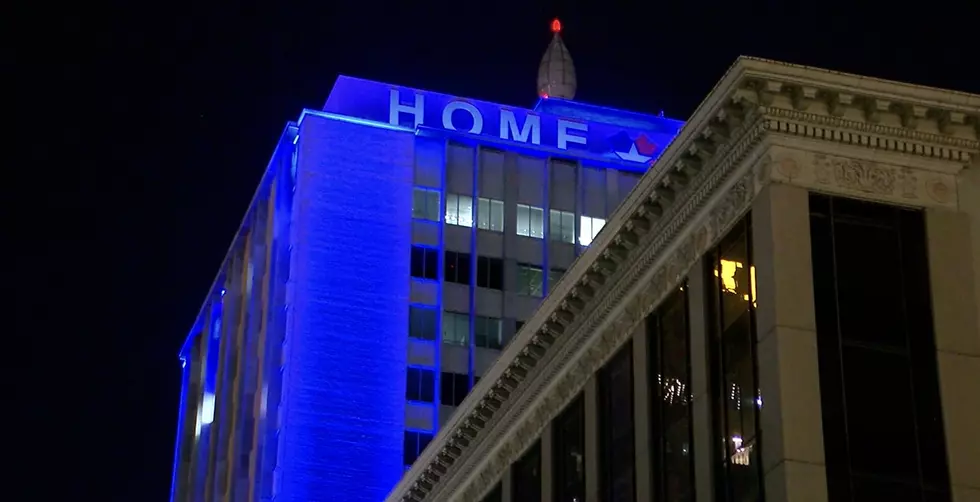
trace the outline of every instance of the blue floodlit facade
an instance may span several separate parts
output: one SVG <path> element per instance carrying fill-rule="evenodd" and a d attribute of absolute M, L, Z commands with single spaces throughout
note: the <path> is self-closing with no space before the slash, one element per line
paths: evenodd
<path fill-rule="evenodd" d="M 180 355 L 184 369 L 172 501 L 381 501 L 535 308 L 553 283 L 573 262 L 682 125 L 679 121 L 556 99 L 543 99 L 529 110 L 340 76 L 322 110 L 306 110 L 285 128 L 240 229 Z"/>

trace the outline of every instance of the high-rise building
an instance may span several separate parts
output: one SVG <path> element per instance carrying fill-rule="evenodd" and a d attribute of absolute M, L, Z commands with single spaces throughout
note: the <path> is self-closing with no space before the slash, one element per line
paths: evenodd
<path fill-rule="evenodd" d="M 980 501 L 980 96 L 757 59 L 741 58 L 731 67 L 605 225 L 602 232 L 568 270 L 386 500 L 393 502 L 630 502 L 637 501 L 754 502 Z"/>
<path fill-rule="evenodd" d="M 682 125 L 677 120 L 571 102 L 576 87 L 573 66 L 555 20 L 554 37 L 540 66 L 537 105 L 531 110 L 340 76 L 322 110 L 307 110 L 285 128 L 247 214 L 183 348 L 184 384 L 174 476 L 174 501 L 378 501 L 385 497 L 574 261 L 601 233 L 607 220 Z"/>

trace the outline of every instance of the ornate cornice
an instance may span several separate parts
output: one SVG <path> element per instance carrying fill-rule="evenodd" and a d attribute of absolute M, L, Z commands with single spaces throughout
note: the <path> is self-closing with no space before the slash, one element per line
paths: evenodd
<path fill-rule="evenodd" d="M 980 111 L 980 97 L 752 59 L 742 58 L 730 69 L 614 215 L 587 251 L 579 258 L 477 386 L 391 494 L 387 500 L 476 500 L 494 485 L 506 469 L 520 455 L 654 308 L 681 283 L 691 266 L 747 211 L 754 197 L 765 184 L 774 181 L 916 205 L 955 205 L 955 174 L 980 153 L 976 124 Z M 925 171 L 877 161 L 825 154 L 831 144 L 919 157 L 933 168 Z M 779 137 L 814 145 L 811 149 L 783 146 Z"/>

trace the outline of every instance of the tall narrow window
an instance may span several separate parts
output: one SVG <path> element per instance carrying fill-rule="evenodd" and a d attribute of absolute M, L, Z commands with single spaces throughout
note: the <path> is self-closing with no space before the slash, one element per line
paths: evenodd
<path fill-rule="evenodd" d="M 481 316 L 475 317 L 475 327 L 474 331 L 475 341 L 475 346 L 480 347 L 500 350 L 503 346 L 502 323 L 501 319 L 497 318 Z"/>
<path fill-rule="evenodd" d="M 602 495 L 601 500 L 608 502 L 632 502 L 635 498 L 633 394 L 632 348 L 629 342 L 600 371 L 598 376 L 600 409 L 599 425 L 600 429 L 600 488 Z"/>
<path fill-rule="evenodd" d="M 410 367 L 407 371 L 406 400 L 431 403 L 434 402 L 434 371 L 422 368 Z"/>
<path fill-rule="evenodd" d="M 718 247 L 709 254 L 707 277 L 710 321 L 709 338 L 711 388 L 713 399 L 713 420 L 714 436 L 718 442 L 715 446 L 716 500 L 738 502 L 762 500 L 758 410 L 762 403 L 758 384 L 754 309 L 755 299 L 754 268 L 751 257 L 750 221 L 746 216 L 722 241 Z"/>
<path fill-rule="evenodd" d="M 499 482 L 480 502 L 502 502 L 502 487 Z"/>
<path fill-rule="evenodd" d="M 685 502 L 694 500 L 692 418 L 690 380 L 690 365 L 686 290 L 682 287 L 668 298 L 647 320 L 651 397 L 651 462 L 654 479 L 652 484 L 656 493 L 654 500 Z"/>
<path fill-rule="evenodd" d="M 480 197 L 478 200 L 478 228 L 496 232 L 503 232 L 504 228 L 504 205 L 503 201 Z"/>
<path fill-rule="evenodd" d="M 605 220 L 601 218 L 589 217 L 584 215 L 580 217 L 580 225 L 579 244 L 586 246 L 590 245 L 605 224 Z"/>
<path fill-rule="evenodd" d="M 575 219 L 574 213 L 551 209 L 549 215 L 549 221 L 550 239 L 552 240 L 574 244 L 575 242 L 575 227 L 574 223 Z"/>
<path fill-rule="evenodd" d="M 538 238 L 543 238 L 543 208 L 521 204 L 517 204 L 517 234 L 523 236 Z"/>
<path fill-rule="evenodd" d="M 552 425 L 554 454 L 553 472 L 555 502 L 583 502 L 585 498 L 585 475 L 584 470 L 585 454 L 584 400 L 580 394 L 556 419 Z"/>
<path fill-rule="evenodd" d="M 437 310 L 430 308 L 418 306 L 409 306 L 409 337 L 422 340 L 436 340 L 436 328 Z"/>
<path fill-rule="evenodd" d="M 923 212 L 814 194 L 810 198 L 812 258 L 823 430 L 829 500 L 842 501 L 886 500 L 891 501 L 950 501 L 949 477 L 938 379 Z"/>
<path fill-rule="evenodd" d="M 547 293 L 549 294 L 553 291 L 555 286 L 558 282 L 561 277 L 565 274 L 566 270 L 563 269 L 551 268 L 548 275 L 548 289 Z"/>
<path fill-rule="evenodd" d="M 469 392 L 469 376 L 466 374 L 461 374 L 449 372 L 442 372 L 440 380 L 441 390 L 441 395 L 440 404 L 447 406 L 459 406 Z"/>
<path fill-rule="evenodd" d="M 450 312 L 445 312 L 443 318 L 443 343 L 447 344 L 467 346 L 468 343 L 469 325 L 469 314 Z"/>
<path fill-rule="evenodd" d="M 412 246 L 411 250 L 410 269 L 411 276 L 416 278 L 434 280 L 438 280 L 438 250 L 421 246 Z"/>
<path fill-rule="evenodd" d="M 470 264 L 471 254 L 451 251 L 445 251 L 444 274 L 444 281 L 460 284 L 469 285 L 471 277 L 471 262 Z"/>
<path fill-rule="evenodd" d="M 478 287 L 500 290 L 503 290 L 503 261 L 499 258 L 494 258 L 482 256 L 478 256 L 477 261 L 477 275 L 476 282 Z"/>
<path fill-rule="evenodd" d="M 467 227 L 473 227 L 473 201 L 472 197 L 466 195 L 450 194 L 446 194 L 446 204 L 445 221 L 447 224 Z"/>
<path fill-rule="evenodd" d="M 541 460 L 540 441 L 533 446 L 517 461 L 512 466 L 512 500 L 523 502 L 540 502 L 542 495 Z"/>
<path fill-rule="evenodd" d="M 412 218 L 434 221 L 440 221 L 440 204 L 441 194 L 439 190 L 419 187 L 415 187 L 413 193 Z"/>
<path fill-rule="evenodd" d="M 427 446 L 434 436 L 430 433 L 415 431 L 406 431 L 404 438 L 404 457 L 403 461 L 406 466 L 411 466 L 414 462 Z"/>
<path fill-rule="evenodd" d="M 531 265 L 520 264 L 518 267 L 518 293 L 529 296 L 539 297 L 543 296 L 543 270 L 539 267 Z"/>

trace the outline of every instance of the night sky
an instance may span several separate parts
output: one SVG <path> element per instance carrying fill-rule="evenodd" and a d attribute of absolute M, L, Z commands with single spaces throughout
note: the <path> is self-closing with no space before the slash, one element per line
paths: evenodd
<path fill-rule="evenodd" d="M 31 346 L 21 378 L 28 379 L 26 426 L 34 435 L 8 428 L 26 455 L 7 454 L 35 477 L 15 484 L 13 500 L 165 501 L 169 494 L 180 379 L 177 352 L 201 305 L 284 126 L 304 109 L 321 107 L 338 73 L 529 108 L 534 103 L 537 65 L 550 40 L 549 21 L 558 15 L 579 76 L 577 100 L 686 119 L 738 55 L 743 54 L 928 85 L 980 93 L 975 31 L 980 3 L 963 0 L 931 15 L 892 1 L 873 7 L 856 7 L 874 2 L 805 2 L 805 6 L 788 7 L 792 2 L 681 1 L 661 2 L 595 1 L 327 2 L 173 2 L 157 5 L 133 2 L 71 13 L 53 5 L 29 43 L 40 55 L 25 58 L 42 95 L 41 129 L 29 129 L 28 164 L 6 166 L 30 174 L 31 185 L 12 185 L 20 228 L 28 228 L 21 245 L 26 260 L 12 265 L 18 285 L 15 319 L 17 337 Z"/>

